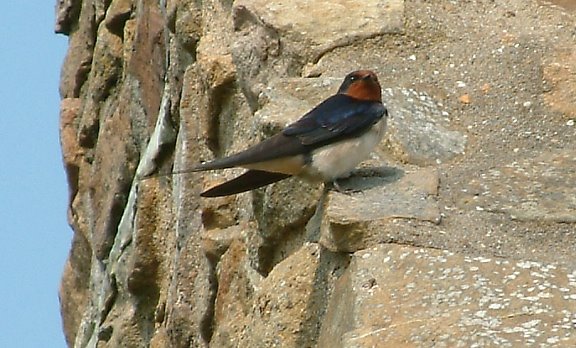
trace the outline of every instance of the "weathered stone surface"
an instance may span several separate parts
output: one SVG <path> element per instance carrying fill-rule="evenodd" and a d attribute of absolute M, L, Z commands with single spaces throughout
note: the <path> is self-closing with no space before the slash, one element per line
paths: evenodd
<path fill-rule="evenodd" d="M 128 61 L 126 61 L 125 74 L 132 76 L 139 82 L 128 84 L 130 86 L 137 86 L 139 90 L 138 97 L 146 116 L 146 125 L 148 134 L 153 130 L 159 110 L 162 97 L 164 90 L 164 79 L 167 68 L 166 64 L 168 44 L 165 34 L 165 19 L 158 5 L 149 3 L 146 0 L 142 5 L 137 7 L 136 21 L 133 28 L 124 28 L 130 30 L 134 30 L 134 35 L 133 40 L 128 47 L 132 52 Z"/>
<path fill-rule="evenodd" d="M 72 245 L 68 259 L 64 267 L 59 293 L 59 297 L 61 304 L 61 308 L 63 324 L 63 328 L 66 338 L 66 342 L 68 346 L 73 346 L 76 338 L 76 334 L 82 321 L 83 313 L 87 308 L 91 294 L 89 293 L 91 256 L 92 252 L 89 241 L 80 233 L 75 233 L 73 238 Z"/>
<path fill-rule="evenodd" d="M 77 23 L 80 10 L 82 2 L 73 0 L 58 0 L 56 3 L 56 15 L 55 32 L 58 33 L 69 35 L 74 27 Z"/>
<path fill-rule="evenodd" d="M 444 162 L 464 153 L 466 142 L 466 136 L 459 132 L 446 129 L 448 113 L 426 93 L 418 92 L 412 89 L 390 88 L 385 88 L 383 92 L 383 98 L 391 116 L 388 123 L 387 138 L 390 148 L 397 158 L 409 163 L 420 165 L 430 165 Z"/>
<path fill-rule="evenodd" d="M 137 152 L 133 145 L 125 140 L 131 135 L 130 119 L 125 115 L 117 114 L 105 121 L 100 132 L 101 138 L 107 140 L 99 142 L 95 152 L 94 162 L 101 173 L 92 173 L 90 181 L 90 189 L 93 206 L 93 213 L 94 232 L 92 241 L 94 250 L 98 258 L 102 260 L 106 258 L 111 247 L 128 198 L 129 187 L 136 169 Z M 114 157 L 109 156 L 110 153 L 116 153 Z"/>
<path fill-rule="evenodd" d="M 262 25 L 271 27 L 279 34 L 282 46 L 292 54 L 298 53 L 309 61 L 317 61 L 323 53 L 339 46 L 349 45 L 350 43 L 380 35 L 401 32 L 403 27 L 404 1 L 400 0 L 372 1 L 359 2 L 346 0 L 330 1 L 315 1 L 299 0 L 288 3 L 280 1 L 242 1 L 235 1 L 235 8 L 244 8 L 258 18 Z"/>
<path fill-rule="evenodd" d="M 317 244 L 307 244 L 275 267 L 266 278 L 261 281 L 257 288 L 249 315 L 250 325 L 245 329 L 238 346 L 255 347 L 259 346 L 276 347 L 290 347 L 315 346 L 318 330 L 321 324 L 319 320 L 325 308 L 327 300 L 325 287 L 332 282 L 331 273 L 339 264 L 338 258 L 330 260 L 330 256 Z"/>
<path fill-rule="evenodd" d="M 202 10 L 199 4 L 193 1 L 176 2 L 176 1 L 168 5 L 169 20 L 169 24 L 174 23 L 173 31 L 176 39 L 182 46 L 182 47 L 193 55 L 195 55 L 197 44 L 202 34 Z"/>
<path fill-rule="evenodd" d="M 181 174 L 183 175 L 166 176 L 165 180 L 173 185 L 173 213 L 175 217 L 175 227 L 172 232 L 175 238 L 174 263 L 171 269 L 170 283 L 165 304 L 165 317 L 159 321 L 166 329 L 170 346 L 206 346 L 211 336 L 214 304 L 217 287 L 215 276 L 214 261 L 208 260 L 202 247 L 204 233 L 202 229 L 202 202 L 197 199 L 201 189 L 202 177 L 194 174 Z M 180 122 L 178 126 L 178 136 L 175 144 L 174 171 L 189 168 L 198 161 L 200 156 L 207 156 L 208 150 L 200 145 L 205 144 L 199 124 L 199 120 L 207 110 L 206 91 L 201 72 L 196 64 L 187 67 L 183 76 L 182 96 L 179 107 Z M 208 228 L 215 228 L 211 224 Z"/>
<path fill-rule="evenodd" d="M 232 243 L 233 243 L 237 240 L 242 240 L 242 232 L 249 228 L 246 226 L 235 225 L 230 227 L 221 229 L 212 229 L 205 231 L 202 237 L 202 248 L 208 258 L 217 262 L 228 249 Z"/>
<path fill-rule="evenodd" d="M 82 1 L 80 5 L 80 12 L 77 27 L 70 35 L 69 47 L 61 70 L 59 91 L 62 98 L 66 98 L 79 97 L 81 89 L 88 77 L 92 63 L 92 56 L 96 39 L 96 35 L 97 24 L 94 19 L 95 11 L 91 3 L 87 1 Z M 67 31 L 65 27 L 60 27 L 61 30 Z"/>
<path fill-rule="evenodd" d="M 211 339 L 211 345 L 221 347 L 233 347 L 238 346 L 239 342 L 251 320 L 250 315 L 253 304 L 255 294 L 262 277 L 254 270 L 248 267 L 248 256 L 245 244 L 239 241 L 234 241 L 226 252 L 219 263 L 218 270 L 218 277 L 219 283 L 218 290 L 215 301 L 214 318 L 215 330 Z"/>
<path fill-rule="evenodd" d="M 564 9 L 568 11 L 572 11 L 572 12 L 576 11 L 576 4 L 573 2 L 569 0 L 542 0 L 541 3 L 545 5 L 548 5 L 557 6 Z"/>
<path fill-rule="evenodd" d="M 396 170 L 385 169 L 379 176 L 365 177 L 358 176 L 350 178 L 343 186 L 347 189 L 359 190 L 359 193 L 342 193 L 331 191 L 325 204 L 321 228 L 320 244 L 333 251 L 353 252 L 380 243 L 398 239 L 398 227 L 391 222 L 396 219 L 407 219 L 436 224 L 440 222 L 441 217 L 436 197 L 439 183 L 437 171 L 427 169 L 409 173 Z"/>
<path fill-rule="evenodd" d="M 327 347 L 375 347 L 386 342 L 386 346 L 417 346 L 421 347 L 442 346 L 450 347 L 469 346 L 493 346 L 514 347 L 518 346 L 567 347 L 576 344 L 574 325 L 576 314 L 576 273 L 559 265 L 527 261 L 516 261 L 459 255 L 445 251 L 386 244 L 355 253 L 347 270 L 337 283 L 323 324 L 318 346 Z"/>
<path fill-rule="evenodd" d="M 133 4 L 131 0 L 113 0 L 110 4 L 105 17 L 104 21 L 108 30 L 122 37 L 124 29 L 124 25 L 129 18 L 131 13 Z"/>
<path fill-rule="evenodd" d="M 234 1 L 232 18 L 234 29 L 233 40 L 230 45 L 235 64 L 238 66 L 239 84 L 253 111 L 257 110 L 257 99 L 262 89 L 259 84 L 274 80 L 277 76 L 311 76 L 308 66 L 314 63 L 325 54 L 339 47 L 347 46 L 352 43 L 383 35 L 402 32 L 404 17 L 404 1 L 366 1 L 361 4 L 352 1 L 341 0 L 328 2 L 297 1 L 289 4 L 278 1 Z M 342 17 L 342 11 L 346 11 L 347 15 Z"/>
<path fill-rule="evenodd" d="M 544 99 L 551 108 L 565 114 L 568 118 L 575 119 L 576 115 L 576 51 L 573 46 L 560 46 L 556 48 L 556 54 L 549 56 L 543 70 L 544 78 L 550 86 L 550 91 L 544 94 Z"/>
<path fill-rule="evenodd" d="M 463 197 L 462 203 L 471 206 L 478 210 L 486 210 L 494 212 L 504 213 L 513 219 L 527 221 L 564 222 L 576 223 L 576 151 L 569 150 L 544 153 L 536 158 L 511 163 L 502 167 L 494 168 L 484 173 L 477 179 L 471 181 L 467 190 L 469 195 Z"/>
<path fill-rule="evenodd" d="M 166 2 L 86 0 L 60 3 L 56 30 L 70 34 L 70 48 L 62 72 L 61 144 L 72 190 L 69 219 L 75 234 L 60 293 L 67 344 L 79 347 L 149 346 L 154 347 L 288 346 L 380 346 L 382 336 L 393 345 L 431 345 L 573 346 L 573 276 L 576 235 L 573 220 L 573 153 L 576 128 L 570 115 L 573 32 L 574 14 L 533 1 L 484 2 L 402 1 L 294 1 L 289 7 L 278 1 L 175 0 Z M 188 172 L 196 163 L 240 151 L 281 129 L 337 90 L 342 78 L 355 68 L 376 70 L 391 117 L 385 141 L 354 177 L 340 185 L 363 192 L 322 194 L 320 186 L 291 179 L 248 193 L 216 199 L 199 199 L 200 191 L 243 172 L 242 168 L 197 174 Z M 326 310 L 334 289 L 333 306 L 351 310 Z M 351 265 L 348 252 L 363 249 Z"/>
<path fill-rule="evenodd" d="M 102 24 L 99 28 L 99 35 L 96 44 L 87 83 L 87 97 L 84 102 L 78 131 L 78 138 L 81 146 L 87 148 L 93 148 L 96 144 L 98 139 L 101 119 L 101 113 L 108 114 L 112 112 L 117 106 L 115 97 L 110 98 L 111 90 L 121 75 L 122 42 L 120 38 L 110 33 Z"/>
<path fill-rule="evenodd" d="M 79 115 L 81 104 L 81 99 L 77 98 L 66 98 L 61 101 L 60 108 L 60 142 L 62 150 L 63 159 L 66 172 L 69 191 L 69 204 L 71 204 L 78 190 L 79 171 L 82 159 L 82 150 L 78 142 L 77 135 L 78 130 L 75 121 Z"/>
<path fill-rule="evenodd" d="M 311 297 L 314 292 L 314 280 L 320 257 L 320 249 L 318 245 L 311 244 L 302 249 L 297 253 L 288 258 L 270 273 L 266 279 L 261 283 L 250 314 L 254 323 L 250 335 L 246 335 L 244 339 L 240 342 L 240 346 L 253 346 L 262 345 L 270 347 L 286 347 L 309 346 L 313 337 L 305 337 L 303 323 L 311 319 L 312 314 L 309 309 Z"/>

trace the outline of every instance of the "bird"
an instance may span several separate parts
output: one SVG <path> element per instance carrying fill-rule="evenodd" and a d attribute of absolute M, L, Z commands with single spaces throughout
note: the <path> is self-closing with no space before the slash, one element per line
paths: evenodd
<path fill-rule="evenodd" d="M 358 70 L 347 74 L 336 93 L 320 103 L 296 121 L 285 127 L 282 131 L 243 151 L 232 155 L 196 165 L 190 171 L 195 172 L 240 167 L 248 169 L 244 174 L 202 192 L 200 197 L 216 197 L 232 195 L 262 187 L 293 176 L 299 177 L 307 181 L 324 183 L 339 190 L 338 180 L 348 177 L 357 165 L 367 158 L 381 140 L 386 128 L 388 112 L 382 102 L 380 85 L 376 74 L 369 70 Z"/>

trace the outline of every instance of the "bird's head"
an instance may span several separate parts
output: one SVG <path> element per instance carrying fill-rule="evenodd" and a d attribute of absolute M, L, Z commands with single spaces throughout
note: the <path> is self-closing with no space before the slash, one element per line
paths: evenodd
<path fill-rule="evenodd" d="M 356 99 L 381 102 L 381 87 L 375 72 L 368 70 L 358 70 L 348 74 L 344 80 L 337 93 L 347 95 Z"/>

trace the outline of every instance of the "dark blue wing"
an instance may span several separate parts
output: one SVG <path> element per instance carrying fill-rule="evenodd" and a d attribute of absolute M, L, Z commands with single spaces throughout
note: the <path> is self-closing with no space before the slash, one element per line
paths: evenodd
<path fill-rule="evenodd" d="M 329 98 L 310 111 L 299 120 L 286 127 L 282 132 L 283 135 L 290 137 L 297 137 L 302 145 L 309 146 L 314 145 L 318 146 L 342 139 L 358 136 L 366 131 L 386 114 L 386 110 L 382 104 L 378 102 L 358 100 L 343 94 L 338 94 Z"/>
<path fill-rule="evenodd" d="M 200 164 L 191 170 L 196 171 L 210 170 L 227 168 L 266 161 L 279 158 L 306 154 L 315 148 L 320 147 L 339 140 L 359 136 L 366 131 L 386 114 L 386 110 L 380 102 L 374 102 L 358 100 L 343 94 L 338 94 L 329 98 L 317 106 L 297 121 L 289 125 L 281 132 L 239 153 L 212 161 Z"/>

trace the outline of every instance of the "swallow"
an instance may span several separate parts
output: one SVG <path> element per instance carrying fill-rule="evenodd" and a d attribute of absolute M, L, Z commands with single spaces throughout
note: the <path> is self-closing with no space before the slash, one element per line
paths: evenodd
<path fill-rule="evenodd" d="M 385 130 L 388 113 L 382 102 L 380 84 L 375 73 L 368 70 L 358 70 L 347 75 L 336 93 L 319 104 L 299 119 L 275 135 L 241 152 L 198 165 L 191 169 L 193 172 L 241 167 L 249 170 L 245 173 L 231 180 L 204 191 L 200 196 L 205 197 L 215 197 L 231 195 L 255 189 L 294 176 L 313 182 L 321 181 L 339 187 L 336 180 L 348 177 L 354 168 L 368 156 L 380 141 Z"/>

